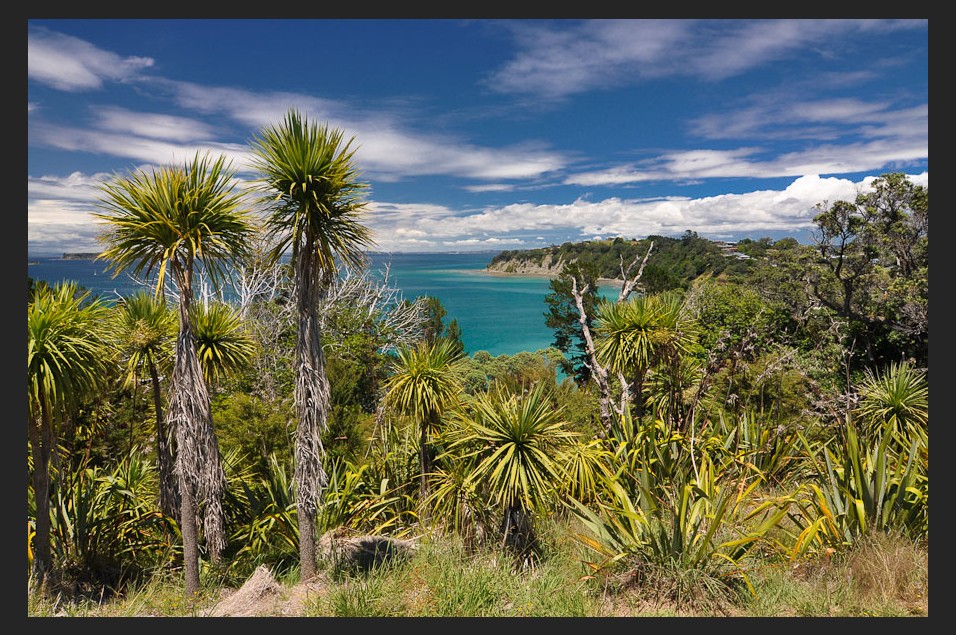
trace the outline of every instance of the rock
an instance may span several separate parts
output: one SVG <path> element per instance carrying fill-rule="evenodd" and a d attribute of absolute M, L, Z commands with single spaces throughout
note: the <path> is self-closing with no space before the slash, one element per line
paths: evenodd
<path fill-rule="evenodd" d="M 377 566 L 393 560 L 406 558 L 412 554 L 416 547 L 415 542 L 382 536 L 373 536 L 369 535 L 348 537 L 344 536 L 337 536 L 332 532 L 328 532 L 319 539 L 317 546 L 318 556 L 329 561 L 335 566 L 358 569 L 367 571 Z"/>

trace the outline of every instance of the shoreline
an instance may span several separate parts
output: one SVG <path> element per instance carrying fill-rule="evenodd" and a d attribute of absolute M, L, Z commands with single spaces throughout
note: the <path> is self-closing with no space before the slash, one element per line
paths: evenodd
<path fill-rule="evenodd" d="M 554 279 L 558 276 L 555 274 L 540 272 L 511 272 L 497 271 L 485 269 L 478 269 L 474 270 L 461 270 L 471 273 L 496 277 L 541 278 Z M 597 283 L 620 289 L 623 285 L 623 280 L 615 278 L 599 278 Z"/>

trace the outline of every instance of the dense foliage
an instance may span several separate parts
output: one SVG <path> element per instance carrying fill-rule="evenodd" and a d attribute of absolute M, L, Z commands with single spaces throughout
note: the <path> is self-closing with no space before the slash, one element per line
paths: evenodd
<path fill-rule="evenodd" d="M 695 235 L 592 241 L 495 256 L 510 261 L 550 256 L 565 263 L 552 280 L 545 322 L 555 333 L 555 347 L 500 356 L 462 350 L 459 327 L 436 298 L 397 299 L 386 278 L 372 277 L 355 253 L 315 298 L 328 393 L 321 443 L 326 478 L 313 520 L 318 538 L 361 535 L 454 537 L 472 554 L 505 554 L 508 568 L 539 567 L 554 555 L 555 535 L 542 529 L 562 526 L 579 551 L 580 583 L 607 589 L 617 579 L 684 607 L 725 607 L 761 592 L 753 573 L 761 562 L 796 571 L 803 562 L 850 552 L 879 532 L 928 546 L 928 192 L 891 173 L 853 201 L 820 204 L 815 245 L 790 240 L 740 240 L 733 251 Z M 105 307 L 75 287 L 29 281 L 30 397 L 28 556 L 31 572 L 41 556 L 57 593 L 119 592 L 157 575 L 183 575 L 182 519 L 163 501 L 164 453 L 178 450 L 161 427 L 171 396 L 170 367 L 178 335 L 169 305 L 149 295 Z M 261 563 L 290 577 L 301 574 L 301 513 L 295 475 L 297 343 L 295 270 L 250 253 L 233 272 L 234 306 L 209 297 L 197 300 L 188 314 L 226 480 L 222 499 L 225 543 L 218 562 L 205 534 L 198 533 L 204 585 L 242 581 Z M 654 244 L 635 293 L 626 299 L 598 295 L 600 285 Z M 609 370 L 610 427 L 599 417 L 600 389 L 593 377 L 595 363 Z M 596 341 L 593 359 L 587 351 L 572 283 L 587 288 L 584 322 Z"/>

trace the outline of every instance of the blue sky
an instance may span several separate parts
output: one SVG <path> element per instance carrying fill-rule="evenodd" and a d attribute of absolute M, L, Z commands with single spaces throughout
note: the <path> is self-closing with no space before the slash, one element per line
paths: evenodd
<path fill-rule="evenodd" d="M 850 199 L 874 177 L 900 171 L 928 188 L 928 20 L 544 19 L 63 19 L 29 19 L 28 26 L 28 254 L 36 257 L 71 251 L 96 251 L 98 185 L 113 175 L 166 164 L 182 164 L 198 150 L 225 155 L 237 172 L 237 187 L 245 188 L 256 175 L 248 169 L 249 142 L 262 127 L 277 124 L 291 106 L 354 137 L 361 179 L 368 183 L 366 220 L 379 251 L 464 251 L 530 248 L 600 237 L 678 236 L 688 230 L 716 240 L 791 236 L 809 243 L 817 204 Z"/>

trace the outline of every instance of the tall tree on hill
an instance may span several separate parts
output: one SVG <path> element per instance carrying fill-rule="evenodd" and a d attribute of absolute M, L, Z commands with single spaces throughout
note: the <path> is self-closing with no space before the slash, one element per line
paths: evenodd
<path fill-rule="evenodd" d="M 266 194 L 269 213 L 267 224 L 270 236 L 277 239 L 270 255 L 275 260 L 290 251 L 295 283 L 297 332 L 296 339 L 296 366 L 294 395 L 297 421 L 294 477 L 300 539 L 300 578 L 305 581 L 316 574 L 315 518 L 328 479 L 323 466 L 325 451 L 322 442 L 330 406 L 329 384 L 326 376 L 319 308 L 338 271 L 337 260 L 348 266 L 357 266 L 364 260 L 363 251 L 372 244 L 370 230 L 359 221 L 366 208 L 361 195 L 367 184 L 359 182 L 351 139 L 345 140 L 342 131 L 312 122 L 294 108 L 289 110 L 279 124 L 263 128 L 253 141 L 253 165 L 261 173 L 260 184 Z"/>
<path fill-rule="evenodd" d="M 875 179 L 870 190 L 859 193 L 854 201 L 837 201 L 831 205 L 821 204 L 814 220 L 817 226 L 815 241 L 819 256 L 810 287 L 812 297 L 847 321 L 849 326 L 848 338 L 861 345 L 865 358 L 858 366 L 880 366 L 909 355 L 919 366 L 926 366 L 928 355 L 928 189 L 911 183 L 904 174 L 890 173 Z"/>
<path fill-rule="evenodd" d="M 227 270 L 245 256 L 253 229 L 248 211 L 243 208 L 241 194 L 234 192 L 233 173 L 224 158 L 198 153 L 182 166 L 165 166 L 151 171 L 116 177 L 102 186 L 101 212 L 95 215 L 106 223 L 99 239 L 107 248 L 97 257 L 107 261 L 115 276 L 130 268 L 135 274 L 156 272 L 155 296 L 163 295 L 167 278 L 171 278 L 179 298 L 179 330 L 170 385 L 170 402 L 166 421 L 176 440 L 176 465 L 181 501 L 180 510 L 187 598 L 199 592 L 199 539 L 197 517 L 202 509 L 205 539 L 213 561 L 217 563 L 225 543 L 222 499 L 226 479 L 212 422 L 209 392 L 198 358 L 191 317 L 196 269 L 198 264 L 218 289 Z"/>

